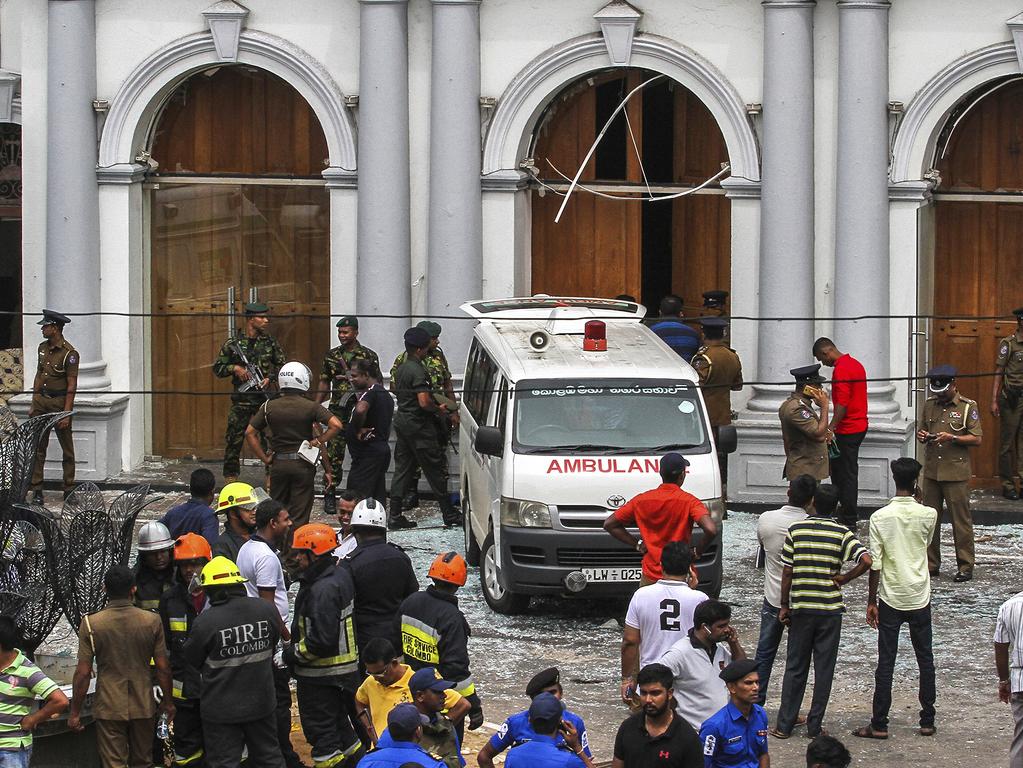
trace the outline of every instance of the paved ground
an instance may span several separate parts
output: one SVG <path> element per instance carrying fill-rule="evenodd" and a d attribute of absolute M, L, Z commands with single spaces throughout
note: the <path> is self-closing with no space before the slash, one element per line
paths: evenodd
<path fill-rule="evenodd" d="M 916 735 L 917 715 L 915 662 L 905 633 L 897 669 L 890 739 L 886 742 L 864 742 L 847 735 L 852 728 L 868 722 L 877 636 L 864 622 L 866 579 L 862 579 L 846 588 L 848 606 L 840 661 L 825 727 L 845 741 L 856 757 L 855 765 L 888 766 L 986 766 L 1004 763 L 1012 722 L 1008 708 L 997 703 L 990 637 L 999 604 L 1023 587 L 1023 526 L 977 526 L 978 550 L 977 579 L 963 586 L 951 583 L 949 566 L 934 587 L 935 654 L 939 673 L 938 736 L 929 739 Z M 616 729 L 626 714 L 618 699 L 620 629 L 617 621 L 624 613 L 624 606 L 590 601 L 551 599 L 535 600 L 527 614 L 513 618 L 492 614 L 483 600 L 475 568 L 459 599 L 473 629 L 470 651 L 488 722 L 497 723 L 528 704 L 522 689 L 533 672 L 553 664 L 560 666 L 569 706 L 585 718 L 596 758 L 609 759 Z M 722 598 L 733 605 L 735 624 L 748 651 L 755 650 L 763 577 L 753 568 L 755 514 L 734 511 L 725 525 L 726 573 Z M 436 510 L 426 506 L 417 513 L 424 528 L 392 534 L 392 538 L 409 552 L 422 579 L 435 552 L 462 547 L 461 531 L 443 531 Z M 806 740 L 799 735 L 787 741 L 771 740 L 775 766 L 800 766 Z M 48 650 L 73 652 L 74 638 L 63 624 L 56 629 Z M 179 498 L 172 495 L 143 514 L 149 520 Z M 773 682 L 768 712 L 773 717 L 779 692 Z M 946 557 L 951 556 L 951 532 L 945 525 Z M 476 747 L 482 740 L 474 736 L 465 746 Z M 781 670 L 777 665 L 774 680 L 780 686 Z"/>

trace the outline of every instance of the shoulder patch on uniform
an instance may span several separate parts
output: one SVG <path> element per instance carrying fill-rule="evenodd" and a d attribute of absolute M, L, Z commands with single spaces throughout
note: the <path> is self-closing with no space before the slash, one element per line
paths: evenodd
<path fill-rule="evenodd" d="M 1003 341 L 1003 342 L 999 349 L 999 354 L 1003 356 L 1007 354 L 1009 349 L 1008 343 Z"/>
<path fill-rule="evenodd" d="M 506 737 L 509 729 L 509 725 L 506 720 L 499 728 L 498 733 L 499 738 L 503 738 Z"/>
<path fill-rule="evenodd" d="M 978 410 L 975 406 L 970 412 L 970 419 L 975 420 L 979 418 L 979 414 Z"/>
<path fill-rule="evenodd" d="M 811 418 L 811 414 L 806 408 L 800 410 L 800 416 L 803 418 Z"/>
<path fill-rule="evenodd" d="M 69 364 L 76 364 L 78 361 L 78 356 L 73 353 L 69 355 L 68 354 L 67 361 Z"/>
<path fill-rule="evenodd" d="M 710 733 L 705 739 L 703 753 L 706 756 L 712 756 L 715 754 L 716 746 L 716 736 Z"/>

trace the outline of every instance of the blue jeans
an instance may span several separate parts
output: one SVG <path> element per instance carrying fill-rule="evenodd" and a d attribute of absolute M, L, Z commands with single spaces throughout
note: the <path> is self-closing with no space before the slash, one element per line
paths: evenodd
<path fill-rule="evenodd" d="M 879 600 L 878 605 L 879 622 L 878 629 L 878 663 L 875 674 L 875 687 L 871 725 L 874 730 L 887 731 L 892 695 L 893 672 L 898 650 L 900 629 L 903 623 L 908 624 L 911 643 L 918 663 L 919 675 L 920 726 L 933 726 L 935 721 L 936 677 L 932 648 L 932 628 L 930 604 L 921 609 L 910 611 L 900 611 Z"/>
<path fill-rule="evenodd" d="M 32 751 L 32 745 L 16 750 L 0 750 L 0 768 L 29 768 Z"/>
<path fill-rule="evenodd" d="M 762 604 L 760 634 L 755 656 L 755 660 L 759 666 L 758 670 L 760 685 L 757 703 L 763 706 L 766 700 L 768 687 L 773 666 L 779 645 L 786 627 L 778 621 L 779 609 L 773 606 L 765 599 Z"/>

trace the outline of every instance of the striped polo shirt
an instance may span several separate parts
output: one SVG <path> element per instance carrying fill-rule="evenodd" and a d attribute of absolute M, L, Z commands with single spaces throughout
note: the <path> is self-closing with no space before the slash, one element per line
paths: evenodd
<path fill-rule="evenodd" d="M 782 564 L 792 568 L 792 578 L 789 599 L 789 608 L 794 612 L 822 613 L 843 612 L 845 608 L 840 589 L 835 586 L 832 578 L 838 574 L 846 561 L 857 561 L 868 552 L 850 530 L 832 519 L 813 516 L 791 524 L 783 546 L 781 558 Z"/>
<path fill-rule="evenodd" d="M 21 720 L 35 709 L 36 699 L 46 699 L 59 687 L 50 679 L 31 661 L 19 651 L 13 662 L 0 672 L 0 750 L 18 750 L 32 745 L 32 734 L 21 729 Z"/>

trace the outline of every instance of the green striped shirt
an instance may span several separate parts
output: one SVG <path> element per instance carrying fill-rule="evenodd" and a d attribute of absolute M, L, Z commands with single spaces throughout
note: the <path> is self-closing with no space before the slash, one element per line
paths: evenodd
<path fill-rule="evenodd" d="M 847 561 L 858 561 L 867 551 L 852 532 L 844 526 L 831 519 L 819 517 L 811 517 L 791 524 L 783 546 L 781 560 L 783 565 L 792 567 L 792 578 L 789 596 L 790 610 L 818 613 L 844 612 L 845 608 L 840 590 L 832 580 L 841 570 L 843 563 Z"/>
<path fill-rule="evenodd" d="M 36 708 L 36 699 L 45 700 L 59 687 L 50 679 L 31 661 L 19 651 L 13 662 L 0 672 L 0 750 L 16 750 L 31 746 L 32 742 L 32 734 L 23 730 L 21 726 L 22 719 Z"/>

